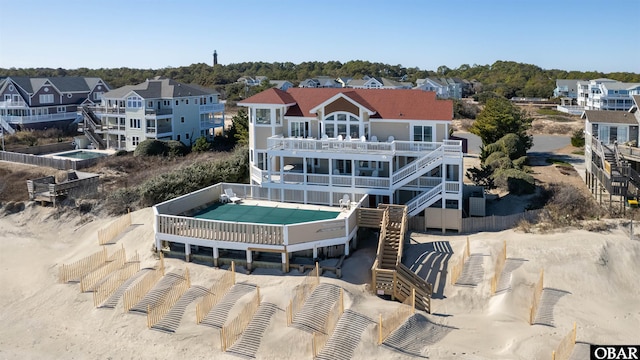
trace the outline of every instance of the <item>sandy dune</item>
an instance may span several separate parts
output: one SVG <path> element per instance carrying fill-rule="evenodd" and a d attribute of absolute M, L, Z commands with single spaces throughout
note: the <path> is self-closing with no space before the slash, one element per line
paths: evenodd
<path fill-rule="evenodd" d="M 345 261 L 342 280 L 323 276 L 320 282 L 344 287 L 345 309 L 349 309 L 349 320 L 337 326 L 341 335 L 329 343 L 344 348 L 343 353 L 324 352 L 324 358 L 391 359 L 426 357 L 437 359 L 548 359 L 559 342 L 571 329 L 575 320 L 578 326 L 577 341 L 587 343 L 638 343 L 640 335 L 640 241 L 631 241 L 623 230 L 616 228 L 607 234 L 573 230 L 541 235 L 526 234 L 510 231 L 470 235 L 471 256 L 458 287 L 451 285 L 444 269 L 460 257 L 467 236 L 437 236 L 413 233 L 404 263 L 434 284 L 433 314 L 417 313 L 382 346 L 376 346 L 375 322 L 380 314 L 389 314 L 401 305 L 371 295 L 369 291 L 369 271 L 375 251 L 374 241 L 360 241 L 363 246 Z M 30 205 L 24 212 L 0 218 L 0 359 L 128 359 L 203 358 L 236 359 L 240 357 L 221 353 L 218 328 L 195 324 L 195 302 L 183 302 L 184 313 L 175 312 L 179 325 L 175 333 L 147 330 L 145 314 L 124 313 L 121 300 L 113 308 L 94 308 L 91 293 L 80 293 L 78 284 L 59 284 L 57 280 L 59 264 L 73 262 L 99 250 L 96 231 L 114 220 L 57 216 L 54 209 Z M 256 327 L 259 335 L 251 350 L 258 359 L 288 359 L 311 358 L 311 334 L 296 327 L 286 327 L 284 310 L 295 286 L 303 280 L 297 270 L 283 276 L 271 270 L 258 269 L 250 275 L 238 273 L 237 282 L 260 286 L 262 301 L 275 305 L 275 311 L 264 311 L 267 317 Z M 151 208 L 133 213 L 133 225 L 112 245 L 107 246 L 109 254 L 124 245 L 128 257 L 139 251 L 142 269 L 154 266 L 157 262 L 150 250 L 153 237 Z M 166 258 L 167 272 L 181 274 L 188 265 L 192 287 L 210 287 L 226 270 Z M 545 271 L 545 286 L 535 326 L 527 324 L 531 295 L 541 269 Z M 505 239 L 507 243 L 507 262 L 496 296 L 490 296 L 490 282 L 496 257 Z M 230 317 L 238 313 L 238 307 L 231 304 L 228 311 Z M 239 304 L 247 297 L 239 296 Z M 575 351 L 584 351 L 584 344 Z"/>

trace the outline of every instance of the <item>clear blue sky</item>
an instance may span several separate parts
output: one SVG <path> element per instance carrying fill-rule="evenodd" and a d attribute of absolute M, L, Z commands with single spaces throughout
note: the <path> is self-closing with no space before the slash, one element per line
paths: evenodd
<path fill-rule="evenodd" d="M 513 0 L 271 0 L 126 0 L 97 1 L 93 0 L 0 0 L 0 67 L 101 68 L 125 67 L 151 69 L 186 66 L 196 63 L 212 64 L 212 52 L 217 49 L 220 64 L 259 61 L 269 62 L 338 61 L 363 60 L 435 71 L 442 64 L 454 69 L 463 64 L 484 65 L 500 60 L 532 64 L 545 69 L 640 73 L 640 44 L 638 38 L 637 16 L 640 12 L 640 0 L 541 0 L 535 1 Z"/>

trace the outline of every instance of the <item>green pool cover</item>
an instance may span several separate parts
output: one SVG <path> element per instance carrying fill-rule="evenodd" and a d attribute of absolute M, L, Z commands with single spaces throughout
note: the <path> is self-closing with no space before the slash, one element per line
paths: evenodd
<path fill-rule="evenodd" d="M 204 219 L 225 221 L 255 223 L 272 224 L 292 224 L 337 218 L 339 212 L 285 208 L 269 207 L 265 207 L 256 205 L 226 204 L 217 203 L 195 214 L 194 217 Z"/>

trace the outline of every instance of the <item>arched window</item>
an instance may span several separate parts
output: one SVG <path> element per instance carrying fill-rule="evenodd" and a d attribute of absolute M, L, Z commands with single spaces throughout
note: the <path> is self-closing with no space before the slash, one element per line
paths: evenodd
<path fill-rule="evenodd" d="M 362 135 L 366 135 L 360 131 L 362 123 L 358 118 L 351 114 L 344 112 L 340 112 L 336 113 L 333 113 L 325 118 L 323 122 L 324 128 L 324 133 L 330 138 L 334 138 L 342 135 L 344 139 L 348 135 L 352 138 L 358 138 Z"/>
<path fill-rule="evenodd" d="M 141 108 L 142 106 L 142 99 L 139 97 L 135 96 L 131 96 L 127 98 L 127 108 Z"/>

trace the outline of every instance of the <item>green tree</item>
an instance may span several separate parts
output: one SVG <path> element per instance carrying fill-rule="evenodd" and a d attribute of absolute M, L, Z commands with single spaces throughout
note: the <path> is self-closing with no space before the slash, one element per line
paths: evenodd
<path fill-rule="evenodd" d="M 470 132 L 480 137 L 484 146 L 491 144 L 496 142 L 506 135 L 512 133 L 517 135 L 526 152 L 533 144 L 531 136 L 527 134 L 527 130 L 530 129 L 533 118 L 529 116 L 526 110 L 521 110 L 507 99 L 501 98 L 493 98 L 487 100 L 485 107 L 478 115 L 475 122 L 470 128 Z"/>
<path fill-rule="evenodd" d="M 243 146 L 248 144 L 249 137 L 248 126 L 248 116 L 245 108 L 241 108 L 236 115 L 232 117 L 232 124 L 229 131 L 228 135 L 230 139 L 234 139 L 237 144 Z"/>
<path fill-rule="evenodd" d="M 208 151 L 211 147 L 211 145 L 204 136 L 200 136 L 196 141 L 192 147 L 192 151 L 195 152 L 204 152 Z"/>

